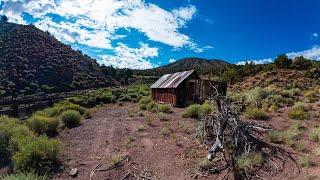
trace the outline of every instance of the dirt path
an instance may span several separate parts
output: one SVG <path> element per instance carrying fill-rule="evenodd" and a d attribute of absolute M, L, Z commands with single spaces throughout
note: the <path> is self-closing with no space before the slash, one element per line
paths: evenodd
<path fill-rule="evenodd" d="M 70 168 L 78 168 L 79 173 L 76 179 L 89 179 L 90 172 L 96 165 L 101 164 L 101 169 L 106 168 L 111 166 L 111 157 L 122 156 L 129 157 L 122 167 L 106 171 L 96 171 L 93 179 L 120 179 L 128 172 L 138 177 L 146 176 L 155 179 L 189 179 L 195 175 L 199 152 L 200 153 L 206 153 L 195 150 L 194 147 L 199 146 L 192 138 L 190 134 L 195 121 L 188 119 L 181 119 L 181 113 L 182 109 L 174 109 L 173 113 L 169 114 L 169 120 L 165 122 L 158 119 L 157 114 L 147 113 L 141 117 L 137 104 L 127 104 L 123 106 L 113 105 L 109 105 L 100 109 L 95 113 L 93 113 L 92 118 L 84 120 L 81 126 L 61 132 L 60 138 L 63 143 L 64 154 L 63 161 L 66 166 L 65 171 L 60 174 L 56 179 L 72 179 L 69 175 Z"/>

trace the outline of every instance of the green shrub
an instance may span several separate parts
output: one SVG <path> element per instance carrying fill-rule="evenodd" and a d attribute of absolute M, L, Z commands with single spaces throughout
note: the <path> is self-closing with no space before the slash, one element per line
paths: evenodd
<path fill-rule="evenodd" d="M 280 141 L 281 135 L 282 134 L 277 131 L 269 131 L 268 136 L 269 141 L 273 143 L 279 143 Z"/>
<path fill-rule="evenodd" d="M 318 98 L 318 95 L 317 90 L 310 90 L 312 91 L 308 91 L 304 93 L 304 97 L 311 103 L 316 102 Z"/>
<path fill-rule="evenodd" d="M 82 116 L 86 111 L 87 110 L 79 105 L 71 103 L 67 101 L 62 101 L 53 105 L 55 106 L 52 108 L 51 108 L 53 112 L 52 116 L 48 116 L 50 117 L 54 116 L 58 116 L 63 112 L 69 110 L 73 110 L 78 111 Z"/>
<path fill-rule="evenodd" d="M 152 100 L 153 99 L 149 96 L 144 96 L 146 97 L 142 97 L 139 101 L 140 106 L 142 104 L 149 104 Z"/>
<path fill-rule="evenodd" d="M 40 110 L 33 113 L 32 115 L 37 116 L 51 117 L 55 116 L 55 112 L 56 113 L 53 109 L 54 108 L 45 108 L 47 109 Z"/>
<path fill-rule="evenodd" d="M 72 103 L 82 106 L 87 106 L 87 102 L 85 98 L 86 97 L 72 97 L 74 98 L 70 98 L 69 101 Z"/>
<path fill-rule="evenodd" d="M 144 131 L 146 129 L 144 125 L 142 125 L 142 124 L 138 126 L 137 131 Z"/>
<path fill-rule="evenodd" d="M 109 93 L 104 93 L 100 96 L 100 100 L 104 103 L 111 103 L 115 102 L 115 98 L 112 94 L 111 92 L 107 92 Z"/>
<path fill-rule="evenodd" d="M 61 119 L 64 124 L 68 127 L 72 127 L 80 125 L 81 121 L 81 116 L 79 112 L 74 110 L 68 110 L 64 112 L 61 115 Z"/>
<path fill-rule="evenodd" d="M 34 137 L 34 135 L 30 129 L 26 126 L 20 123 L 19 120 L 7 117 L 8 116 L 0 116 L 0 152 L 1 156 L 0 163 L 2 160 L 4 161 L 8 160 L 13 153 L 17 150 L 17 146 L 18 142 L 21 138 L 28 137 Z"/>
<path fill-rule="evenodd" d="M 198 104 L 194 104 L 189 106 L 185 109 L 185 110 L 182 115 L 185 118 L 198 118 L 202 115 L 204 114 L 204 110 L 202 106 Z"/>
<path fill-rule="evenodd" d="M 263 100 L 268 97 L 268 96 L 270 93 L 264 89 L 260 87 L 257 87 L 249 91 L 245 94 L 245 102 L 249 105 L 259 107 L 261 106 L 262 99 Z"/>
<path fill-rule="evenodd" d="M 294 88 L 287 90 L 283 90 L 281 93 L 282 96 L 285 97 L 293 97 L 298 96 L 302 94 L 302 91 L 298 88 Z"/>
<path fill-rule="evenodd" d="M 34 172 L 41 175 L 48 174 L 54 171 L 58 168 L 60 164 L 59 159 L 61 147 L 60 146 L 60 142 L 57 140 L 52 140 L 45 136 L 40 136 L 37 138 L 30 138 L 28 137 L 20 139 L 18 143 L 18 150 L 12 158 L 14 167 L 15 170 L 20 171 L 30 172 Z"/>
<path fill-rule="evenodd" d="M 294 101 L 292 98 L 287 98 L 277 94 L 270 94 L 266 99 L 262 100 L 262 107 L 267 108 L 274 106 L 277 107 L 282 107 L 286 105 L 293 105 Z"/>
<path fill-rule="evenodd" d="M 313 152 L 315 155 L 320 156 L 320 147 L 316 147 Z"/>
<path fill-rule="evenodd" d="M 247 115 L 252 118 L 254 119 L 258 119 L 263 120 L 267 119 L 268 117 L 265 111 L 262 110 L 258 108 L 247 107 L 245 112 L 246 114 Z"/>
<path fill-rule="evenodd" d="M 193 131 L 192 127 L 186 124 L 180 124 L 179 127 L 182 131 L 183 132 L 187 134 L 191 134 Z"/>
<path fill-rule="evenodd" d="M 294 145 L 294 142 L 297 137 L 301 135 L 302 131 L 301 133 L 300 127 L 301 127 L 299 123 L 295 123 L 291 125 L 290 129 L 287 130 L 281 133 L 282 137 L 282 138 L 286 144 L 287 145 L 291 147 Z"/>
<path fill-rule="evenodd" d="M 147 123 L 147 125 L 151 126 L 155 126 L 155 119 L 154 119 L 150 116 L 146 116 L 146 119 L 145 119 Z"/>
<path fill-rule="evenodd" d="M 316 142 L 320 143 L 320 128 L 316 128 L 312 129 L 312 130 L 309 135 L 309 139 Z"/>
<path fill-rule="evenodd" d="M 203 104 L 202 105 L 204 115 L 205 114 L 210 114 L 214 109 L 212 104 L 208 101 L 207 101 Z"/>
<path fill-rule="evenodd" d="M 161 104 L 157 107 L 159 107 L 159 111 L 165 113 L 170 113 L 171 111 L 171 106 L 167 104 Z"/>
<path fill-rule="evenodd" d="M 26 123 L 29 128 L 39 135 L 43 134 L 52 135 L 56 134 L 58 130 L 59 124 L 59 120 L 55 118 L 42 116 L 38 115 L 34 115 L 26 121 L 28 122 Z"/>
<path fill-rule="evenodd" d="M 212 167 L 212 163 L 209 159 L 208 161 L 208 158 L 204 158 L 199 164 L 199 168 L 202 170 L 207 170 L 211 168 Z"/>
<path fill-rule="evenodd" d="M 301 156 L 297 161 L 297 164 L 301 167 L 306 168 L 310 167 L 312 164 L 309 156 L 307 155 L 303 155 L 305 156 Z"/>
<path fill-rule="evenodd" d="M 297 120 L 302 120 L 307 119 L 308 115 L 306 111 L 305 113 L 305 110 L 298 108 L 291 108 L 288 113 L 289 118 Z"/>
<path fill-rule="evenodd" d="M 294 146 L 294 148 L 300 152 L 302 152 L 306 151 L 306 147 L 304 142 L 299 142 L 301 141 L 297 142 L 296 142 Z"/>
<path fill-rule="evenodd" d="M 12 158 L 14 167 L 15 170 L 19 171 L 30 172 L 34 172 L 41 175 L 48 174 L 52 172 L 58 168 L 60 163 L 58 159 L 60 155 L 60 142 L 57 140 L 52 140 L 45 136 L 41 136 L 37 138 L 23 138 L 19 140 L 18 146 L 18 150 Z"/>
<path fill-rule="evenodd" d="M 25 173 L 19 172 L 21 173 L 17 173 L 8 175 L 0 176 L 0 179 L 3 180 L 47 180 L 50 179 L 45 176 L 40 176 L 36 174 L 29 172 L 30 173 Z"/>
<path fill-rule="evenodd" d="M 154 112 L 152 113 L 158 112 L 158 106 L 155 102 L 151 102 L 147 104 L 146 109 L 150 112 Z"/>
<path fill-rule="evenodd" d="M 161 121 L 168 121 L 169 119 L 168 115 L 164 114 L 166 113 L 161 112 L 159 114 L 158 112 L 158 117 L 160 120 Z"/>
<path fill-rule="evenodd" d="M 253 170 L 253 168 L 259 166 L 263 162 L 263 158 L 262 158 L 261 154 L 254 152 L 252 152 L 247 155 L 242 155 L 238 157 L 236 157 L 236 166 L 237 170 L 238 170 L 242 171 L 247 172 L 251 170 Z"/>
<path fill-rule="evenodd" d="M 312 108 L 311 104 L 307 103 L 305 103 L 298 101 L 300 102 L 296 102 L 293 107 L 295 109 L 300 109 L 306 111 L 308 111 L 312 109 Z"/>
<path fill-rule="evenodd" d="M 92 113 L 90 111 L 86 111 L 83 116 L 84 116 L 85 119 L 90 119 L 92 117 Z"/>
<path fill-rule="evenodd" d="M 146 110 L 147 109 L 147 105 L 145 104 L 141 104 L 139 106 L 141 111 L 142 110 Z"/>

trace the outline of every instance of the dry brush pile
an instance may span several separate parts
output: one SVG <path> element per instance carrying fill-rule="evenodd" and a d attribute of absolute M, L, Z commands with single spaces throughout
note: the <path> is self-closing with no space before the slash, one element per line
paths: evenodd
<path fill-rule="evenodd" d="M 258 171 L 263 171 L 271 175 L 279 170 L 278 164 L 279 160 L 283 162 L 289 159 L 293 160 L 290 153 L 275 145 L 267 142 L 264 140 L 268 133 L 271 129 L 261 124 L 254 121 L 247 121 L 240 118 L 239 111 L 242 107 L 242 103 L 238 101 L 234 101 L 229 97 L 220 95 L 217 93 L 213 93 L 214 95 L 208 98 L 211 103 L 217 103 L 219 111 L 202 116 L 197 136 L 201 138 L 206 144 L 210 144 L 211 147 L 209 151 L 205 165 L 201 168 L 212 173 L 216 173 L 227 172 L 225 178 L 227 178 L 231 174 L 228 172 L 233 172 L 235 179 L 251 178 L 254 176 L 259 176 Z"/>

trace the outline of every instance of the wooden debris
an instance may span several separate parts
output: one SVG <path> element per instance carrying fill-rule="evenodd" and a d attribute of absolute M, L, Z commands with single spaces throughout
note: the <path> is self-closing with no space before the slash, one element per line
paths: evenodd
<path fill-rule="evenodd" d="M 93 177 L 95 172 L 97 169 L 97 168 L 101 166 L 101 164 L 99 164 L 93 169 L 92 170 L 90 173 L 90 180 L 92 180 Z"/>

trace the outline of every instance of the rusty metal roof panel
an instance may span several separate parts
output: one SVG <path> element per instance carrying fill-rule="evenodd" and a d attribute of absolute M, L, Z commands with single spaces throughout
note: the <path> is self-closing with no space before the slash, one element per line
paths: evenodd
<path fill-rule="evenodd" d="M 164 75 L 151 86 L 152 89 L 157 88 L 177 88 L 179 85 L 181 83 L 194 72 L 194 70 L 191 70 L 187 71 L 179 72 L 171 74 L 166 74 Z"/>

